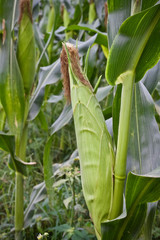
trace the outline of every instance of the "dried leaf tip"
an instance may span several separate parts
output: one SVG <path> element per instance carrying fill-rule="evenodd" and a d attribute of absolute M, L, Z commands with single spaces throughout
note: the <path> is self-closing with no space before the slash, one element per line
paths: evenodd
<path fill-rule="evenodd" d="M 87 79 L 85 79 L 85 77 L 82 71 L 80 64 L 79 56 L 78 51 L 79 50 L 72 45 L 73 44 L 67 43 L 66 43 L 66 47 L 64 43 L 62 47 L 61 57 L 60 55 L 61 63 L 61 70 L 63 79 L 64 93 L 64 94 L 66 98 L 69 103 L 71 102 L 70 91 L 70 83 L 68 67 L 68 57 L 67 55 L 66 48 L 67 47 L 71 62 L 72 70 L 73 72 L 80 81 L 82 83 L 87 86 L 92 90 L 92 86 L 91 85 Z"/>
<path fill-rule="evenodd" d="M 20 8 L 20 12 L 19 21 L 18 22 L 20 23 L 22 19 L 24 13 L 26 13 L 30 19 L 31 22 L 33 22 L 32 17 L 31 5 L 30 0 L 20 0 L 19 4 Z"/>

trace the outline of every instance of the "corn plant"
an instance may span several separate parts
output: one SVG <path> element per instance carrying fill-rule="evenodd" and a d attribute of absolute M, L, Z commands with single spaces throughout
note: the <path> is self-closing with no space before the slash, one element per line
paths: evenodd
<path fill-rule="evenodd" d="M 28 107 L 29 103 L 29 99 L 35 75 L 35 60 L 36 56 L 35 49 L 35 42 L 32 24 L 32 17 L 30 1 L 21 0 L 19 4 L 20 13 L 19 18 L 19 31 L 17 49 L 17 58 L 13 47 L 14 43 L 11 37 L 11 28 L 13 31 L 16 6 L 17 2 L 13 0 L 12 4 L 1 2 L 2 9 L 1 16 L 3 19 L 4 24 L 2 33 L 4 38 L 1 44 L 1 101 L 7 118 L 9 129 L 9 135 L 1 132 L 1 148 L 11 154 L 11 160 L 10 167 L 16 171 L 15 212 L 15 239 L 22 239 L 22 231 L 24 222 L 23 203 L 24 205 L 23 194 L 23 179 L 26 174 L 26 165 L 33 164 L 25 162 L 26 155 L 27 133 L 27 117 L 29 109 Z M 13 10 L 12 21 L 10 21 L 6 18 L 6 14 L 4 7 L 8 8 L 10 14 Z"/>
<path fill-rule="evenodd" d="M 150 94 L 141 81 L 146 72 L 158 62 L 160 54 L 160 43 L 159 39 L 160 23 L 160 4 L 155 2 L 147 1 L 113 1 L 108 1 L 108 37 L 109 55 L 107 60 L 106 75 L 106 79 L 110 85 L 117 85 L 117 89 L 113 106 L 113 124 L 114 138 L 112 139 L 107 129 L 101 109 L 90 83 L 81 68 L 77 49 L 72 44 L 64 44 L 61 55 L 61 68 L 64 80 L 64 84 L 65 94 L 72 105 L 78 149 L 80 158 L 83 193 L 92 219 L 95 227 L 97 239 L 109 240 L 132 239 L 138 239 L 143 226 L 147 224 L 147 207 L 149 202 L 155 202 L 160 199 L 160 175 L 159 168 L 160 164 L 159 151 L 160 136 L 158 126 L 154 117 L 153 102 Z M 144 239 L 151 239 L 150 229 L 144 232 Z M 152 77 L 149 81 L 158 81 Z M 141 137 L 142 132 L 141 128 L 146 132 Z M 68 30 L 79 27 L 71 26 Z M 144 229 L 151 228 L 148 224 Z M 148 153 L 143 153 L 148 147 Z M 135 123 L 130 119 L 134 117 Z M 125 199 L 124 196 L 124 186 L 125 188 Z M 144 146 L 144 141 L 147 146 Z"/>
<path fill-rule="evenodd" d="M 33 27 L 32 8 L 30 0 L 22 0 L 16 1 L 0 1 L 0 26 L 1 30 L 0 41 L 0 89 L 1 89 L 0 98 L 3 110 L 1 129 L 0 139 L 0 148 L 8 153 L 9 153 L 9 165 L 11 169 L 15 171 L 16 178 L 15 183 L 16 187 L 15 194 L 15 239 L 23 239 L 23 229 L 25 225 L 26 218 L 24 210 L 24 176 L 28 176 L 26 166 L 36 164 L 31 162 L 26 162 L 26 153 L 28 129 L 29 120 L 33 120 L 37 116 L 40 111 L 40 107 L 43 101 L 44 91 L 45 86 L 48 84 L 46 75 L 42 76 L 40 84 L 37 87 L 35 91 L 33 91 L 35 87 L 36 73 L 36 49 L 35 36 Z M 49 74 L 52 78 L 56 71 L 56 78 L 53 79 L 56 83 L 60 77 L 60 65 L 56 67 L 51 66 L 49 70 L 52 74 Z M 39 95 L 41 99 L 35 112 L 35 102 Z M 40 63 L 44 53 L 41 54 L 37 67 Z M 15 25 L 18 29 L 18 35 L 15 31 Z M 57 10 L 56 18 L 59 13 Z M 48 45 L 50 42 L 47 43 L 46 50 Z M 52 79 L 50 83 L 53 83 Z"/>

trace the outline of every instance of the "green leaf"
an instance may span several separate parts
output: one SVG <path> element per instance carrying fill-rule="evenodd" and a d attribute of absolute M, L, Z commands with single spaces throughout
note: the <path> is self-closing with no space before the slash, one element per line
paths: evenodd
<path fill-rule="evenodd" d="M 15 137 L 12 135 L 8 135 L 2 132 L 0 132 L 0 147 L 2 150 L 7 152 L 11 154 L 12 158 L 14 156 L 15 148 Z"/>
<path fill-rule="evenodd" d="M 109 48 L 110 48 L 116 35 L 117 34 L 120 27 L 123 22 L 130 16 L 131 12 L 131 1 L 129 0 L 120 0 L 122 1 L 116 0 L 109 0 L 107 1 L 108 7 L 108 27 L 107 25 L 108 32 L 108 36 Z"/>
<path fill-rule="evenodd" d="M 100 102 L 106 98 L 109 94 L 111 90 L 113 87 L 111 86 L 106 86 L 104 87 L 99 87 L 97 91 L 96 96 L 97 100 Z"/>
<path fill-rule="evenodd" d="M 148 71 L 143 78 L 142 81 L 145 86 L 151 95 L 155 89 L 157 85 L 160 80 L 160 60 L 154 67 L 149 70 Z"/>
<path fill-rule="evenodd" d="M 38 120 L 39 120 L 41 127 L 44 131 L 47 131 L 48 129 L 48 125 L 45 114 L 41 109 L 39 113 L 36 118 Z"/>
<path fill-rule="evenodd" d="M 159 33 L 160 27 L 160 5 L 158 5 L 132 16 L 127 19 L 122 25 L 117 35 L 111 48 L 108 60 L 106 71 L 106 78 L 108 82 L 112 85 L 122 82 L 126 75 L 130 72 L 135 72 L 136 76 L 136 81 L 138 81 L 142 78 L 146 71 L 152 67 L 157 63 L 159 59 L 160 47 Z"/>
<path fill-rule="evenodd" d="M 41 68 L 39 75 L 39 80 L 38 84 L 30 101 L 30 105 L 29 120 L 33 120 L 36 117 L 40 110 L 41 105 L 43 101 L 44 96 L 44 92 L 46 85 L 54 84 L 58 82 L 61 76 L 60 69 L 60 61 L 58 60 L 49 66 Z"/>
<path fill-rule="evenodd" d="M 127 161 L 128 167 L 128 171 L 133 170 L 139 173 L 144 174 L 160 166 L 160 137 L 159 128 L 156 121 L 154 116 L 155 112 L 154 107 L 154 103 L 151 96 L 141 81 L 140 83 L 135 84 L 133 98 L 132 113 L 131 115 L 130 132 Z"/>
<path fill-rule="evenodd" d="M 33 26 L 34 28 L 34 32 L 36 44 L 40 52 L 40 54 L 41 54 L 44 48 L 44 42 L 38 27 L 34 22 Z M 42 58 L 41 64 L 46 65 L 50 64 L 49 63 L 49 58 L 47 52 L 45 52 Z"/>
<path fill-rule="evenodd" d="M 154 202 L 160 199 L 160 169 L 155 169 L 157 170 L 152 172 L 145 175 L 138 175 L 131 173 L 128 174 L 126 189 L 126 212 L 124 211 L 122 215 L 118 218 L 111 221 L 105 222 L 101 224 L 102 228 L 102 240 L 110 239 L 111 240 L 127 240 L 134 239 L 138 236 L 143 225 L 145 221 L 147 206 L 147 202 Z"/>
<path fill-rule="evenodd" d="M 58 23 L 60 15 L 60 1 L 58 0 L 53 0 L 54 10 L 54 21 L 53 21 L 54 23 L 52 29 L 52 30 L 45 46 L 43 49 L 43 50 L 37 63 L 37 68 L 38 68 L 45 53 L 50 43 L 54 41 L 55 31 L 57 28 Z"/>
<path fill-rule="evenodd" d="M 72 117 L 72 110 L 71 105 L 66 105 L 63 110 L 58 119 L 52 124 L 51 129 L 51 135 L 52 135 L 59 130 L 64 126 L 67 124 L 68 124 Z"/>
<path fill-rule="evenodd" d="M 86 74 L 89 80 L 91 81 L 92 78 L 91 78 L 94 71 L 94 69 L 96 66 L 97 55 L 98 45 L 93 45 L 90 49 L 87 60 L 85 64 L 86 66 L 87 64 L 87 68 L 85 65 L 85 68 Z"/>
<path fill-rule="evenodd" d="M 147 208 L 147 215 L 146 220 L 144 226 L 144 239 L 147 240 L 152 240 L 152 229 L 155 216 L 157 207 L 157 202 L 152 202 L 154 203 L 148 203 Z"/>
<path fill-rule="evenodd" d="M 11 37 L 11 32 L 14 25 L 14 20 L 15 8 L 14 1 L 3 1 L 1 0 L 0 3 L 2 11 L 0 15 L 0 23 L 5 19 L 5 28 L 6 34 L 4 42 L 0 38 L 0 85 L 1 95 L 0 93 L 1 102 L 5 111 L 10 130 L 10 133 L 20 135 L 23 126 L 25 106 L 24 95 L 24 90 L 23 83 L 20 71 L 18 66 L 16 57 L 15 55 L 13 41 Z M 8 16 L 12 16 L 9 19 Z"/>
<path fill-rule="evenodd" d="M 88 20 L 89 24 L 90 24 L 96 19 L 96 15 L 95 4 L 94 2 L 90 2 L 89 7 Z"/>
<path fill-rule="evenodd" d="M 68 106 L 66 105 L 63 110 L 58 119 L 52 124 L 51 129 L 51 135 L 47 141 L 44 151 L 43 160 L 44 178 L 48 196 L 49 198 L 50 206 L 53 207 L 54 195 L 54 191 L 53 186 L 54 182 L 52 166 L 53 165 L 53 161 L 50 155 L 50 152 L 53 140 L 54 134 L 63 127 L 69 122 L 72 116 L 72 110 L 70 105 Z"/>
<path fill-rule="evenodd" d="M 159 0 L 142 0 L 142 10 L 144 10 L 151 7 L 152 6 L 156 4 Z"/>
<path fill-rule="evenodd" d="M 5 127 L 5 123 L 6 117 L 5 112 L 0 102 L 0 120 L 1 118 L 0 123 L 0 131 L 3 131 L 4 125 Z"/>
<path fill-rule="evenodd" d="M 106 1 L 107 0 L 96 0 L 94 1 L 96 6 L 96 10 L 98 17 L 102 22 L 103 20 L 103 16 L 104 12 L 103 14 L 104 5 Z"/>
<path fill-rule="evenodd" d="M 0 149 L 1 149 L 6 152 L 10 154 L 10 156 L 9 167 L 13 170 L 22 174 L 26 176 L 27 174 L 26 167 L 35 164 L 34 162 L 28 162 L 28 163 L 23 161 L 17 157 L 15 155 L 15 136 L 6 134 L 2 132 L 0 132 Z"/>
<path fill-rule="evenodd" d="M 27 167 L 32 166 L 36 164 L 36 162 L 25 162 L 18 158 L 19 157 L 13 156 L 15 157 L 10 156 L 9 161 L 9 167 L 14 171 L 18 172 L 27 177 Z"/>
<path fill-rule="evenodd" d="M 103 45 L 108 48 L 108 43 L 107 34 L 103 32 L 102 32 L 95 28 L 91 25 L 87 24 L 80 24 L 78 25 L 72 25 L 66 28 L 66 30 L 83 30 L 90 31 L 96 33 L 97 33 L 97 37 L 95 41 L 97 43 L 101 45 Z"/>
<path fill-rule="evenodd" d="M 114 141 L 117 147 L 118 133 L 119 120 L 120 112 L 121 98 L 122 86 L 120 83 L 117 87 L 115 96 L 113 102 L 113 127 Z"/>
<path fill-rule="evenodd" d="M 59 95 L 51 95 L 49 99 L 46 101 L 49 103 L 56 103 L 62 100 L 63 99 L 63 95 L 61 94 Z"/>
<path fill-rule="evenodd" d="M 31 194 L 30 201 L 24 213 L 24 228 L 26 228 L 30 226 L 31 226 L 31 225 L 33 218 L 35 208 L 35 204 L 36 204 L 45 199 L 46 197 L 46 190 L 44 182 L 43 182 L 39 184 L 35 186 L 34 186 Z"/>

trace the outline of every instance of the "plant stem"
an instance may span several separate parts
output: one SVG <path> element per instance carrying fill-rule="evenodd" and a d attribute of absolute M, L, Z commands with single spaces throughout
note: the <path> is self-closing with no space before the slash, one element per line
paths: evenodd
<path fill-rule="evenodd" d="M 16 240 L 20 240 L 23 239 L 22 236 L 22 232 L 24 221 L 23 204 L 23 177 L 20 173 L 16 172 L 16 184 L 15 201 L 15 238 Z"/>
<path fill-rule="evenodd" d="M 114 174 L 115 178 L 114 189 L 113 201 L 112 208 L 110 216 L 110 219 L 113 219 L 117 217 L 121 214 L 123 206 L 123 196 L 124 184 L 126 176 L 126 165 L 127 155 L 128 143 L 129 131 L 130 121 L 131 111 L 132 101 L 133 89 L 134 77 L 134 73 L 130 72 L 129 72 L 123 81 L 122 93 L 121 102 L 120 116 L 119 125 L 118 136 L 117 151 L 115 165 L 115 170 Z"/>
<path fill-rule="evenodd" d="M 16 173 L 16 182 L 15 201 L 15 239 L 17 240 L 21 240 L 23 239 L 22 228 L 23 230 L 24 220 L 24 198 L 23 179 L 23 175 L 17 172 Z M 27 132 L 28 126 L 26 125 L 25 124 L 23 131 L 20 141 L 17 138 L 16 145 L 16 154 L 21 160 L 25 161 L 26 155 L 27 134 Z"/>
<path fill-rule="evenodd" d="M 72 197 L 73 199 L 72 204 L 71 217 L 71 226 L 73 226 L 74 220 L 74 213 L 75 199 L 75 178 L 74 175 L 72 181 L 74 182 L 71 183 L 72 193 Z"/>

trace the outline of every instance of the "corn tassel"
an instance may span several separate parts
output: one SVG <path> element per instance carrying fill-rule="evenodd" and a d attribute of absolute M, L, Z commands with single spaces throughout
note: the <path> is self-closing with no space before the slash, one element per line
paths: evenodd
<path fill-rule="evenodd" d="M 114 157 L 111 137 L 106 127 L 105 121 L 99 104 L 92 90 L 92 88 L 89 82 L 82 72 L 79 61 L 78 51 L 71 44 L 67 44 L 66 48 L 63 44 L 63 49 L 61 55 L 61 70 L 63 75 L 64 81 L 65 94 L 70 101 L 70 96 L 69 92 L 71 91 L 71 100 L 73 111 L 77 143 L 80 159 L 81 172 L 82 186 L 85 199 L 87 205 L 92 219 L 93 221 L 96 233 L 98 239 L 101 239 L 101 222 L 106 221 L 109 217 L 112 205 L 113 189 L 113 171 Z"/>

